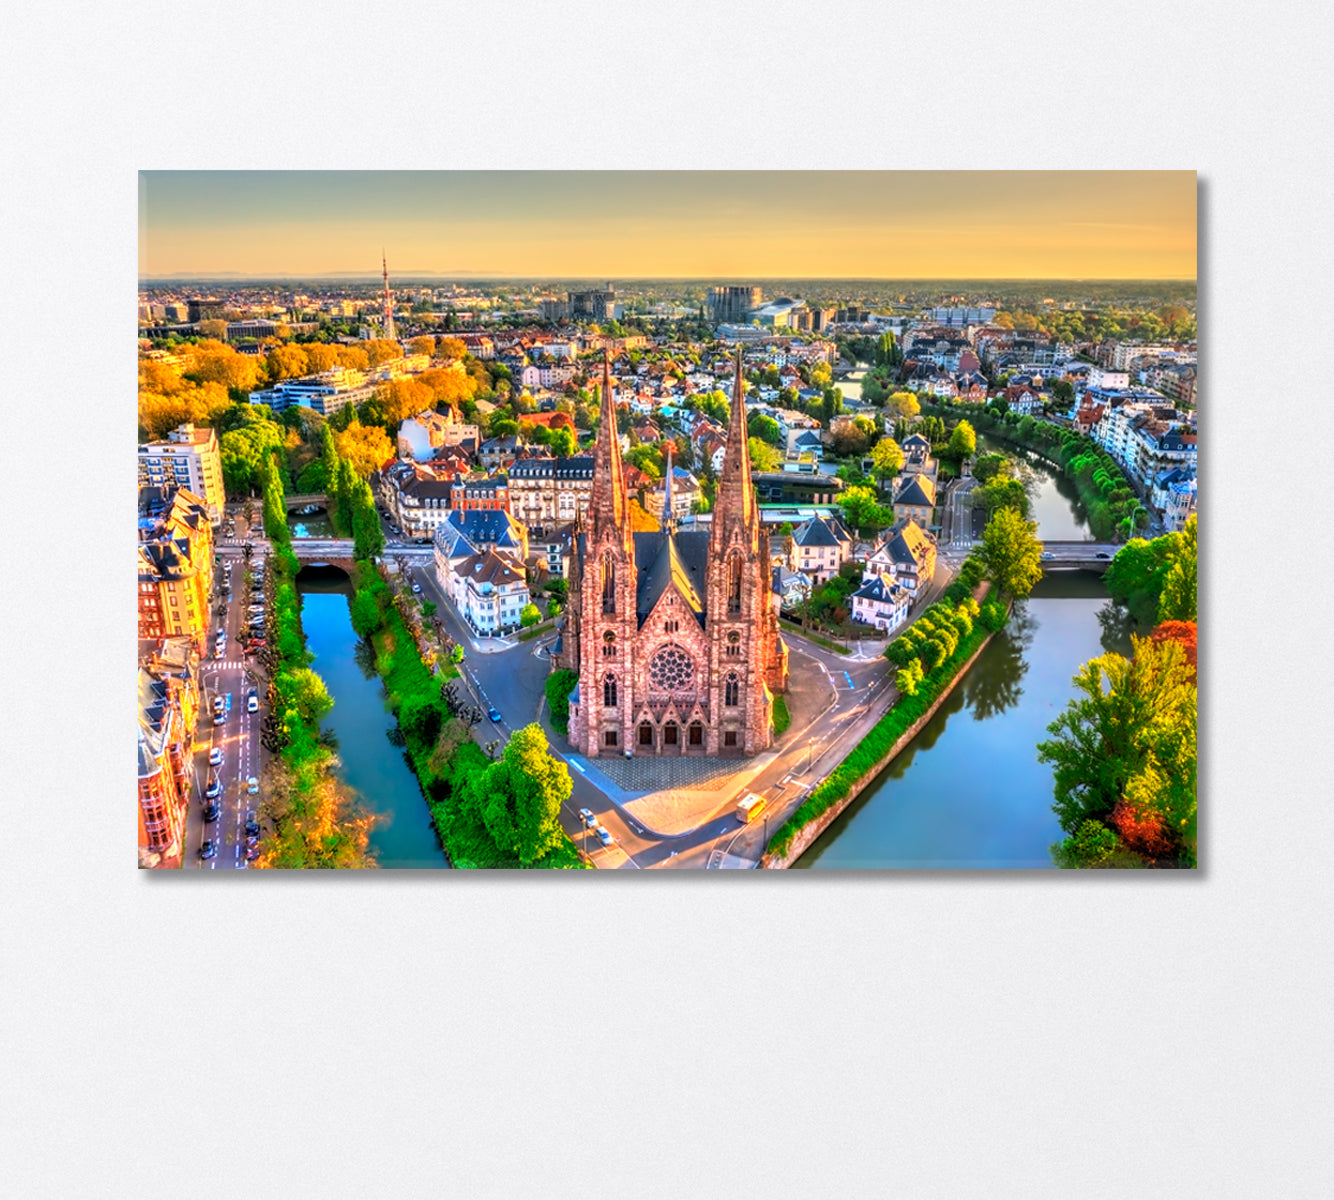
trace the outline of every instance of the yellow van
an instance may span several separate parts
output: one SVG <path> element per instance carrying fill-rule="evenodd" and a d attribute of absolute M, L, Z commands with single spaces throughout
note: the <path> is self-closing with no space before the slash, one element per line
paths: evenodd
<path fill-rule="evenodd" d="M 749 823 L 765 809 L 767 802 L 763 797 L 755 793 L 747 793 L 737 802 L 735 810 L 737 820 L 743 824 Z"/>

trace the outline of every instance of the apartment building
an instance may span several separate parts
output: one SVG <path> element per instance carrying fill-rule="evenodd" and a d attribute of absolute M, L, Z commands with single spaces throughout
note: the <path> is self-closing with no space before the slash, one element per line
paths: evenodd
<path fill-rule="evenodd" d="M 201 500 L 212 523 L 220 523 L 225 505 L 225 492 L 222 473 L 218 437 L 212 428 L 197 429 L 188 422 L 169 433 L 166 441 L 138 445 L 138 487 L 156 487 L 165 497 L 182 488 Z"/>
<path fill-rule="evenodd" d="M 531 458 L 514 461 L 507 471 L 510 510 L 518 521 L 535 529 L 544 530 L 586 517 L 591 496 L 594 471 L 593 455 L 578 455 L 567 458 Z"/>

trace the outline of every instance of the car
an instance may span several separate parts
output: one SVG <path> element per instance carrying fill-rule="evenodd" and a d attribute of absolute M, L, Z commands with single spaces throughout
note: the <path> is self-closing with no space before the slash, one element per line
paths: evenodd
<path fill-rule="evenodd" d="M 597 820 L 593 813 L 587 808 L 581 808 L 579 811 L 579 816 L 585 828 L 592 829 L 598 824 Z"/>
<path fill-rule="evenodd" d="M 259 780 L 252 776 L 247 779 L 247 793 L 251 795 L 259 794 Z"/>
<path fill-rule="evenodd" d="M 215 857 L 217 853 L 217 847 L 214 841 L 210 840 L 205 840 L 201 845 L 198 852 L 198 856 L 202 859 L 209 859 Z"/>
<path fill-rule="evenodd" d="M 487 713 L 488 718 L 493 722 L 497 723 L 503 720 L 500 713 L 493 704 L 492 706 L 488 706 Z"/>
<path fill-rule="evenodd" d="M 258 837 L 260 832 L 260 826 L 255 812 L 251 809 L 246 815 L 244 830 L 247 836 L 251 836 Z"/>
<path fill-rule="evenodd" d="M 1054 558 L 1054 554 L 1050 552 L 1044 552 L 1040 555 L 1042 560 L 1051 560 Z"/>
<path fill-rule="evenodd" d="M 420 593 L 422 590 L 420 583 L 416 582 L 412 582 L 411 589 L 413 593 Z"/>
<path fill-rule="evenodd" d="M 600 825 L 594 827 L 594 832 L 600 843 L 605 847 L 609 847 L 615 844 L 615 839 L 606 828 Z"/>
<path fill-rule="evenodd" d="M 1111 555 L 1106 552 L 1099 551 L 1095 553 L 1095 559 L 1105 560 L 1110 559 Z"/>
<path fill-rule="evenodd" d="M 247 847 L 245 855 L 245 860 L 248 862 L 253 861 L 259 856 L 259 849 L 257 845 Z"/>
<path fill-rule="evenodd" d="M 221 794 L 222 788 L 220 779 L 215 775 L 210 778 L 204 794 L 206 798 L 211 799 L 217 797 Z"/>
<path fill-rule="evenodd" d="M 206 823 L 211 823 L 217 821 L 220 815 L 220 806 L 215 803 L 207 806 L 204 811 L 203 818 Z"/>
<path fill-rule="evenodd" d="M 257 692 L 253 690 L 248 694 L 247 705 L 247 711 L 251 714 L 259 711 L 259 704 Z"/>
<path fill-rule="evenodd" d="M 223 759 L 223 752 L 221 747 L 215 746 L 209 751 L 208 761 L 211 766 L 221 766 Z"/>

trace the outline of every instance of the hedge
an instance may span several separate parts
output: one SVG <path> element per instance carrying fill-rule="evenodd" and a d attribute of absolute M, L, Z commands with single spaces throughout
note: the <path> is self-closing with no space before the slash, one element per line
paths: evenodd
<path fill-rule="evenodd" d="M 579 680 L 578 672 L 568 670 L 558 670 L 548 677 L 544 686 L 546 698 L 550 709 L 552 726 L 561 734 L 568 734 L 569 697 Z"/>
<path fill-rule="evenodd" d="M 773 725 L 775 737 L 780 736 L 790 727 L 791 719 L 783 694 L 774 694 L 773 701 Z"/>
<path fill-rule="evenodd" d="M 777 858 L 784 855 L 801 829 L 846 797 L 857 782 L 879 765 L 881 760 L 916 721 L 923 716 L 989 635 L 987 628 L 975 628 L 968 636 L 960 640 L 954 654 L 937 670 L 923 680 L 914 695 L 901 697 L 870 731 L 866 737 L 808 796 L 775 833 L 768 846 L 768 852 Z"/>

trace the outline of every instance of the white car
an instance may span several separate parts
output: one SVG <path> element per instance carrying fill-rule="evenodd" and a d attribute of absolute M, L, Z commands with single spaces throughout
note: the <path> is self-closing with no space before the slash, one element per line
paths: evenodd
<path fill-rule="evenodd" d="M 208 760 L 209 764 L 213 766 L 221 766 L 223 759 L 223 752 L 221 747 L 215 746 L 210 750 Z"/>
<path fill-rule="evenodd" d="M 247 702 L 247 711 L 250 713 L 256 713 L 259 709 L 259 703 L 257 693 L 253 691 L 249 694 Z"/>
<path fill-rule="evenodd" d="M 413 593 L 420 593 L 422 590 L 420 583 L 416 582 L 412 582 L 411 589 Z"/>
<path fill-rule="evenodd" d="M 594 829 L 595 836 L 604 847 L 609 847 L 615 844 L 615 839 L 606 828 L 598 824 Z"/>
<path fill-rule="evenodd" d="M 247 779 L 247 790 L 248 794 L 253 795 L 258 794 L 259 790 L 259 782 L 257 778 L 252 776 Z"/>
<path fill-rule="evenodd" d="M 579 811 L 579 816 L 584 826 L 589 829 L 593 829 L 597 826 L 598 822 L 592 811 L 587 808 L 581 808 Z"/>

